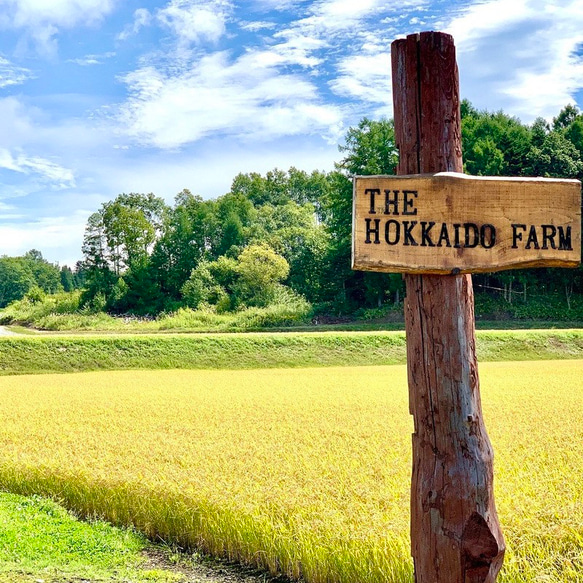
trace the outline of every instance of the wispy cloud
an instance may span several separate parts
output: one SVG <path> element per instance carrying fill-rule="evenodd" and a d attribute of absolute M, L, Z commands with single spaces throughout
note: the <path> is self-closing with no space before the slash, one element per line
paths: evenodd
<path fill-rule="evenodd" d="M 22 84 L 29 79 L 34 78 L 30 70 L 16 66 L 6 59 L 0 56 L 0 88 L 8 87 L 9 86 Z"/>
<path fill-rule="evenodd" d="M 138 8 L 133 15 L 133 22 L 125 26 L 123 31 L 117 35 L 117 40 L 123 41 L 139 33 L 141 29 L 150 25 L 153 19 L 152 14 L 146 8 Z"/>
<path fill-rule="evenodd" d="M 390 57 L 387 51 L 369 54 L 351 55 L 341 59 L 337 68 L 339 75 L 329 83 L 335 94 L 365 102 L 387 106 L 385 111 L 383 115 L 389 115 L 388 105 L 391 101 L 391 86 Z"/>
<path fill-rule="evenodd" d="M 277 23 L 268 21 L 252 21 L 250 22 L 244 21 L 239 22 L 239 27 L 243 30 L 253 32 L 257 32 L 263 30 L 272 30 L 277 28 Z"/>
<path fill-rule="evenodd" d="M 36 156 L 27 156 L 23 152 L 19 152 L 15 155 L 6 149 L 0 149 L 0 168 L 24 174 L 32 174 L 42 181 L 48 183 L 52 188 L 61 189 L 73 187 L 75 184 L 75 179 L 72 171 L 44 158 Z"/>
<path fill-rule="evenodd" d="M 132 97 L 121 107 L 119 118 L 128 134 L 140 142 L 162 148 L 174 148 L 217 134 L 257 140 L 289 135 L 319 133 L 336 138 L 341 125 L 342 113 L 338 106 L 324 104 L 319 98 L 315 85 L 297 75 L 281 73 L 275 65 L 273 55 L 260 51 L 251 51 L 232 61 L 228 52 L 212 53 L 192 62 L 177 74 L 174 69 L 164 71 L 151 67 L 145 67 L 123 77 Z"/>
<path fill-rule="evenodd" d="M 577 53 L 583 42 L 583 3 L 579 0 L 516 0 L 511 3 L 501 0 L 491 0 L 472 6 L 450 24 L 449 30 L 456 40 L 460 65 L 462 93 L 472 100 L 485 105 L 488 109 L 505 108 L 528 122 L 539 115 L 550 119 L 566 104 L 574 101 L 575 92 L 583 86 L 583 57 Z"/>
<path fill-rule="evenodd" d="M 69 59 L 69 62 L 72 62 L 81 66 L 86 66 L 99 65 L 104 64 L 107 60 L 116 56 L 116 52 L 108 52 L 101 54 L 90 54 L 80 58 L 73 59 Z"/>
<path fill-rule="evenodd" d="M 88 213 L 83 211 L 77 211 L 68 216 L 52 217 L 46 217 L 35 220 L 22 221 L 18 225 L 10 224 L 0 224 L 0 254 L 12 256 L 22 255 L 27 251 L 34 248 L 42 250 L 43 256 L 51 261 L 58 261 L 62 264 L 67 264 L 73 267 L 78 259 L 78 252 L 75 251 L 80 241 L 82 240 Z M 10 221 L 13 217 L 7 217 Z"/>

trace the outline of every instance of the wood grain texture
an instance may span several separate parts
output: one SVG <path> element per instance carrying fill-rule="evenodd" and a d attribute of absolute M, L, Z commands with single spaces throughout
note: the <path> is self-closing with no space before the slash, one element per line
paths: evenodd
<path fill-rule="evenodd" d="M 472 275 L 405 275 L 407 290 L 406 304 L 407 354 L 411 413 L 414 418 L 412 483 L 411 488 L 411 538 L 416 583 L 493 583 L 502 564 L 505 546 L 498 520 L 493 495 L 492 450 L 482 418 L 475 344 Z M 413 174 L 462 171 L 458 76 L 453 39 L 447 34 L 428 32 L 395 41 L 392 46 L 393 86 L 396 140 L 401 155 L 398 174 Z"/>
<path fill-rule="evenodd" d="M 509 178 L 477 177 L 453 173 L 439 173 L 430 175 L 392 176 L 363 176 L 354 178 L 353 268 L 374 271 L 416 273 L 459 273 L 484 272 L 531 267 L 577 267 L 581 259 L 581 181 L 544 178 Z"/>

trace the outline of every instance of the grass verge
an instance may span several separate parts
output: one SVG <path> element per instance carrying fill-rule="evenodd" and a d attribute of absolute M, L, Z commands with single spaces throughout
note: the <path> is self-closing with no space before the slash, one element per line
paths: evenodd
<path fill-rule="evenodd" d="M 146 561 L 144 553 L 151 545 L 142 534 L 135 531 L 116 527 L 101 521 L 83 522 L 52 500 L 36 495 L 29 497 L 0 492 L 0 582 L 6 583 L 42 581 L 46 583 L 83 580 L 117 582 L 177 582 L 183 579 L 179 574 L 168 570 L 143 568 Z"/>
<path fill-rule="evenodd" d="M 328 332 L 324 333 L 275 333 L 180 335 L 56 336 L 0 337 L 0 374 L 15 374 L 57 372 L 77 372 L 97 370 L 148 369 L 235 369 L 326 366 L 353 366 L 403 364 L 406 358 L 406 341 L 404 332 Z M 478 358 L 483 361 L 569 359 L 583 357 L 583 330 L 531 330 L 527 331 L 477 331 Z"/>

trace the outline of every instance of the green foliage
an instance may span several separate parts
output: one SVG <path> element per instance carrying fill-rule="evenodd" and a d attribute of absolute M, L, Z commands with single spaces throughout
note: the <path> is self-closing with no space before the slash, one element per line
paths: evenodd
<path fill-rule="evenodd" d="M 529 129 L 518 120 L 501 112 L 491 113 L 485 111 L 480 113 L 465 100 L 462 105 L 462 140 L 464 163 L 467 173 L 475 175 L 497 175 L 516 176 L 523 175 L 531 145 L 532 138 Z"/>
<path fill-rule="evenodd" d="M 565 295 L 557 292 L 553 292 L 543 295 L 531 295 L 526 302 L 520 297 L 511 302 L 500 296 L 495 296 L 488 294 L 476 294 L 475 309 L 477 319 L 498 320 L 505 321 L 514 320 L 525 321 L 523 320 L 551 321 L 555 322 L 565 320 L 573 322 L 583 322 L 583 298 L 579 295 L 573 297 L 570 301 L 570 306 Z"/>
<path fill-rule="evenodd" d="M 132 530 L 122 529 L 100 521 L 82 521 L 52 500 L 35 495 L 27 497 L 3 492 L 0 496 L 0 581 L 71 581 L 76 580 L 139 581 L 151 581 L 154 574 L 160 583 L 179 580 L 174 573 L 159 570 L 141 569 L 144 551 L 151 546 L 144 536 Z"/>
<path fill-rule="evenodd" d="M 287 277 L 289 270 L 289 263 L 266 244 L 250 245 L 241 252 L 236 260 L 222 255 L 215 261 L 202 261 L 192 272 L 190 277 L 183 287 L 182 292 L 186 304 L 194 309 L 208 304 L 214 307 L 219 313 L 242 306 L 254 306 L 265 307 L 274 301 L 278 283 Z"/>
<path fill-rule="evenodd" d="M 34 277 L 30 268 L 27 264 L 19 260 L 19 258 L 0 257 L 0 307 L 4 307 L 10 303 L 23 297 L 34 285 Z"/>
<path fill-rule="evenodd" d="M 220 270 L 218 261 L 213 264 L 207 261 L 203 261 L 193 270 L 190 277 L 182 287 L 182 294 L 187 305 L 191 308 L 195 309 L 203 305 L 213 305 L 218 312 L 223 312 L 228 310 L 230 306 L 230 301 L 227 293 L 224 287 L 212 272 Z M 233 260 L 225 258 L 228 261 L 233 263 L 232 273 L 235 274 L 235 266 Z"/>
<path fill-rule="evenodd" d="M 21 300 L 13 302 L 0 313 L 0 323 L 15 323 L 27 325 L 34 325 L 39 327 L 43 318 L 50 315 L 54 315 L 73 314 L 79 311 L 80 307 L 81 291 L 69 292 L 61 292 L 57 294 L 46 295 L 37 287 L 35 291 L 30 292 Z"/>
<path fill-rule="evenodd" d="M 345 153 L 345 157 L 338 163 L 338 169 L 346 172 L 351 175 L 367 175 L 394 174 L 398 160 L 398 151 L 396 147 L 393 121 L 383 118 L 379 121 L 363 118 L 359 123 L 357 127 L 349 128 L 346 134 L 344 144 L 339 146 L 340 152 Z"/>
<path fill-rule="evenodd" d="M 527 157 L 526 173 L 534 176 L 555 177 L 560 178 L 573 177 L 575 178 L 583 176 L 583 162 L 577 149 L 564 134 L 554 131 L 545 135 L 540 146 L 533 146 L 530 151 Z"/>
<path fill-rule="evenodd" d="M 239 277 L 236 286 L 236 290 L 241 302 L 250 306 L 266 306 L 275 298 L 275 285 L 286 278 L 289 273 L 289 263 L 266 244 L 259 245 L 251 245 L 243 250 L 238 259 L 236 270 Z"/>
<path fill-rule="evenodd" d="M 0 307 L 4 307 L 13 301 L 21 299 L 34 288 L 33 294 L 38 295 L 44 293 L 55 293 L 62 290 L 61 279 L 61 273 L 58 267 L 45 260 L 40 252 L 34 249 L 19 257 L 0 257 Z"/>

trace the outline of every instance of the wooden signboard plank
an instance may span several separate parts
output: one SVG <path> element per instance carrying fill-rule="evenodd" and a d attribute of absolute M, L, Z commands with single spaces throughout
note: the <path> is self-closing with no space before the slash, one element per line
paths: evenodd
<path fill-rule="evenodd" d="M 451 172 L 437 174 L 398 176 L 357 176 L 354 180 L 353 225 L 353 268 L 373 271 L 435 274 L 485 272 L 516 268 L 545 267 L 576 267 L 581 260 L 581 181 L 544 178 L 515 178 L 477 177 Z"/>

